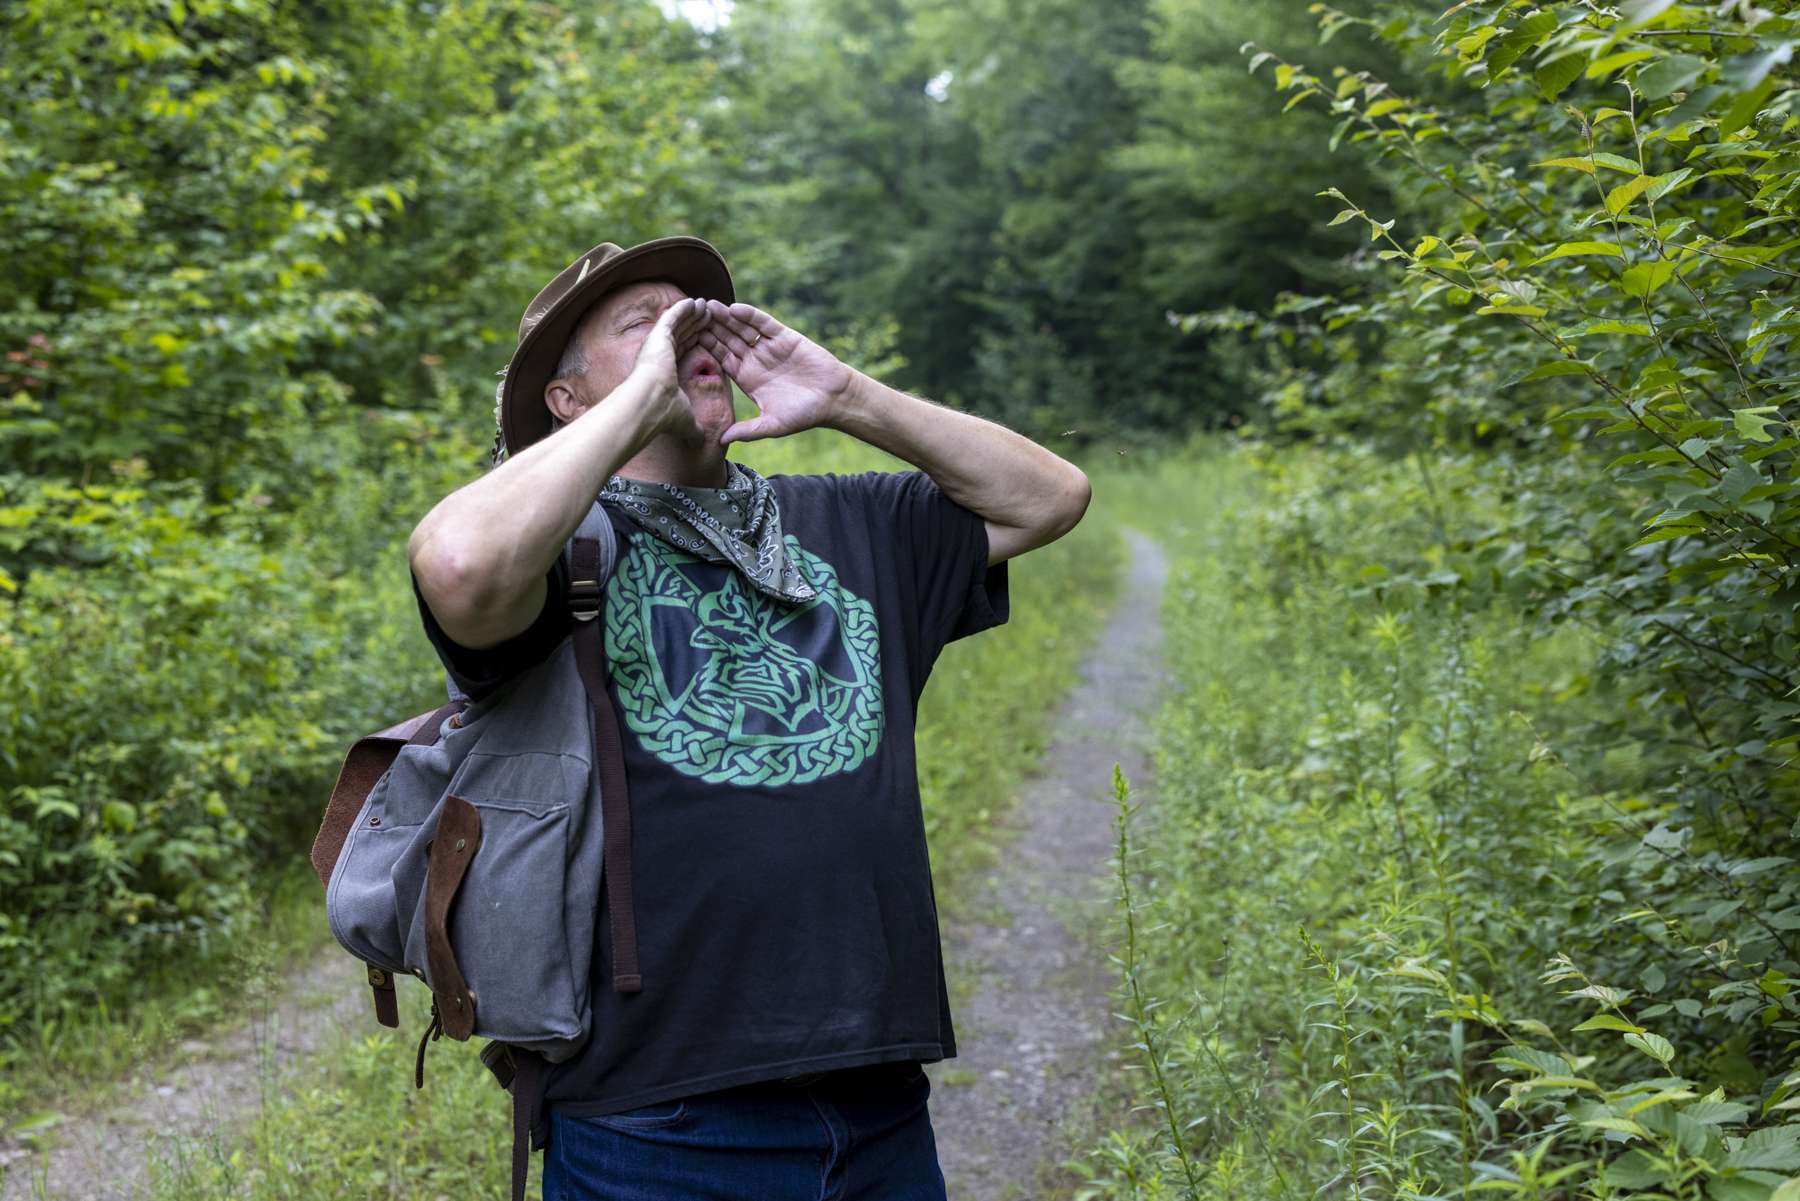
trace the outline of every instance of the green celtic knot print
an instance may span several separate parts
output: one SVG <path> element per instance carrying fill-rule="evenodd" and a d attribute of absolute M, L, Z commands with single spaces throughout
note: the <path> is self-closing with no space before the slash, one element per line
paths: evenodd
<path fill-rule="evenodd" d="M 644 748 L 677 771 L 713 783 L 770 787 L 813 782 L 856 769 L 878 748 L 884 729 L 877 622 L 871 603 L 842 587 L 832 566 L 788 536 L 784 538 L 791 560 L 818 592 L 814 601 L 780 604 L 749 586 L 737 570 L 724 571 L 653 536 L 635 536 L 608 586 L 604 635 L 612 679 L 628 725 Z"/>

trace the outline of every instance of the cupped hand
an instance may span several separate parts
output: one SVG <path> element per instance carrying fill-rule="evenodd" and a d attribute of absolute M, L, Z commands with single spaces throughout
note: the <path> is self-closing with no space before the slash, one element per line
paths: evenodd
<path fill-rule="evenodd" d="M 706 302 L 712 321 L 695 336 L 699 346 L 709 351 L 758 408 L 758 416 L 731 425 L 720 435 L 721 444 L 788 435 L 824 424 L 852 381 L 852 371 L 831 353 L 756 307 L 741 303 L 728 305 L 714 299 Z"/>
<path fill-rule="evenodd" d="M 699 427 L 692 410 L 691 399 L 680 386 L 679 361 L 697 341 L 712 318 L 706 301 L 696 298 L 684 298 L 663 311 L 647 334 L 634 360 L 632 374 L 649 381 L 654 402 L 650 419 L 652 428 L 659 432 L 696 433 Z"/>

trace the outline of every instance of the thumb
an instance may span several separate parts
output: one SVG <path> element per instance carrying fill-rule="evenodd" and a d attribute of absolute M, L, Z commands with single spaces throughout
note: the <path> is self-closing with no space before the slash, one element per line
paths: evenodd
<path fill-rule="evenodd" d="M 720 436 L 720 445 L 727 445 L 736 441 L 749 441 L 779 436 L 782 432 L 777 421 L 765 415 L 738 422 L 727 428 Z"/>

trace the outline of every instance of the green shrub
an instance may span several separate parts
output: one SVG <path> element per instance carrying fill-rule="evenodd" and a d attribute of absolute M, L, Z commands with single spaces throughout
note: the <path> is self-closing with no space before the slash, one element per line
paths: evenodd
<path fill-rule="evenodd" d="M 1137 943 L 1123 958 L 1139 1066 L 1153 1072 L 1133 1087 L 1153 1120 L 1126 1124 L 1089 1152 L 1087 1196 L 1432 1196 L 1491 1189 L 1533 1195 L 1762 1198 L 1800 1168 L 1794 1125 L 1795 968 L 1743 934 L 1743 909 L 1764 909 L 1790 885 L 1770 863 L 1729 874 L 1651 832 L 1667 808 L 1669 731 L 1640 718 L 1631 738 L 1585 742 L 1605 715 L 1628 703 L 1636 682 L 1605 667 L 1614 636 L 1572 624 L 1540 629 L 1523 612 L 1533 590 L 1492 578 L 1466 540 L 1511 505 L 1510 478 L 1484 458 L 1388 460 L 1368 452 L 1250 448 L 1167 469 L 1159 484 L 1188 498 L 1163 531 L 1177 553 L 1166 608 L 1177 689 L 1158 727 L 1157 796 L 1124 855 Z"/>

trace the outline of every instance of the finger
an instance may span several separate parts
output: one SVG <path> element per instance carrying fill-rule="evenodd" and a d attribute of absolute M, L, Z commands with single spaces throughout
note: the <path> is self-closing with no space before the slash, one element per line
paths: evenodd
<path fill-rule="evenodd" d="M 728 352 L 742 359 L 746 359 L 752 351 L 751 343 L 739 332 L 734 330 L 728 322 L 716 321 L 709 330 L 721 343 Z"/>
<path fill-rule="evenodd" d="M 676 312 L 674 335 L 679 338 L 691 338 L 695 332 L 710 322 L 712 314 L 703 301 L 695 299 L 685 299 L 670 307 Z"/>
<path fill-rule="evenodd" d="M 765 312 L 751 305 L 739 302 L 728 306 L 727 311 L 730 317 L 736 322 L 747 326 L 766 337 L 777 337 L 788 328 L 779 321 Z"/>
<path fill-rule="evenodd" d="M 737 337 L 748 345 L 753 345 L 767 335 L 755 325 L 733 310 L 750 308 L 740 305 L 728 306 L 718 300 L 711 300 L 708 305 L 716 327 L 731 330 Z"/>
<path fill-rule="evenodd" d="M 716 329 L 703 329 L 696 338 L 696 344 L 711 353 L 728 375 L 735 375 L 743 363 L 742 357 L 730 349 L 718 336 Z"/>
<path fill-rule="evenodd" d="M 674 326 L 669 332 L 677 355 L 683 354 L 695 344 L 700 333 L 710 324 L 711 316 L 702 303 L 691 301 L 684 301 L 679 303 L 688 310 L 676 319 Z"/>
<path fill-rule="evenodd" d="M 690 302 L 684 299 L 668 306 L 659 314 L 652 330 L 670 333 L 673 337 L 673 331 L 684 318 L 690 316 L 692 308 Z"/>
<path fill-rule="evenodd" d="M 765 415 L 732 424 L 721 434 L 719 442 L 721 446 L 728 445 L 733 442 L 750 441 L 777 436 L 781 433 L 778 423 Z"/>

